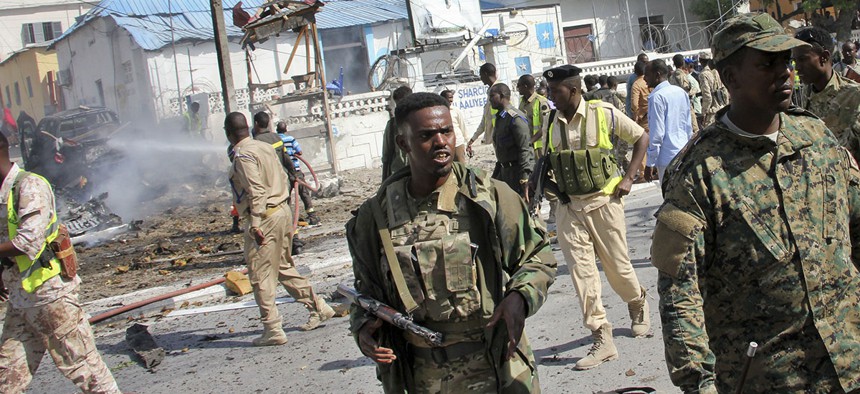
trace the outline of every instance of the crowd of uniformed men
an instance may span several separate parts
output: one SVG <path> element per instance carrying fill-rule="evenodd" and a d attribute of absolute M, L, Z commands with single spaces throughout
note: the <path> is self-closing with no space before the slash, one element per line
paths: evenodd
<path fill-rule="evenodd" d="M 540 83 L 528 74 L 515 81 L 520 106 L 512 106 L 512 88 L 497 79 L 495 66 L 485 63 L 478 74 L 487 87 L 488 102 L 478 129 L 467 137 L 464 117 L 453 104 L 454 92 L 416 93 L 405 87 L 393 91 L 394 115 L 384 132 L 382 184 L 375 196 L 364 202 L 345 226 L 358 291 L 396 308 L 421 325 L 444 334 L 441 347 L 394 327 L 353 305 L 350 326 L 361 352 L 375 361 L 385 392 L 451 393 L 482 392 L 526 393 L 540 391 L 536 361 L 524 331 L 525 321 L 545 303 L 558 266 L 541 215 L 528 203 L 545 195 L 580 305 L 584 326 L 592 331 L 593 345 L 574 367 L 587 370 L 619 356 L 602 301 L 598 257 L 609 285 L 628 306 L 632 337 L 649 334 L 650 314 L 646 288 L 639 282 L 628 253 L 623 199 L 637 181 L 660 179 L 664 200 L 656 215 L 651 261 L 659 272 L 657 287 L 666 361 L 671 380 L 685 392 L 857 392 L 860 388 L 860 238 L 860 173 L 855 159 L 860 151 L 860 85 L 850 80 L 857 64 L 850 44 L 837 68 L 834 64 L 835 44 L 828 32 L 809 27 L 790 36 L 767 14 L 742 14 L 727 20 L 713 36 L 711 52 L 698 55 L 699 68 L 680 56 L 673 57 L 674 71 L 662 60 L 640 55 L 623 98 L 614 78 L 582 76 L 582 70 L 572 64 L 546 70 Z M 9 301 L 0 347 L 0 385 L 4 392 L 23 392 L 46 349 L 62 372 L 86 393 L 119 392 L 99 355 L 76 294 L 79 279 L 59 264 L 67 256 L 53 251 L 57 220 L 51 188 L 40 176 L 21 171 L 8 158 L 8 142 L 0 137 L 1 212 L 6 215 L 0 251 L 4 266 L 1 299 Z M 274 298 L 278 282 L 309 310 L 308 331 L 334 315 L 333 310 L 296 270 L 291 255 L 293 230 L 288 202 L 290 180 L 297 178 L 291 142 L 270 131 L 268 114 L 255 115 L 253 131 L 242 113 L 230 113 L 224 122 L 231 153 L 230 179 L 235 207 L 245 223 L 245 259 L 265 330 L 254 345 L 279 345 L 287 342 Z M 465 163 L 480 135 L 493 146 L 497 162 L 491 175 Z M 748 343 L 757 342 L 757 355 L 745 366 Z M 800 95 L 806 109 L 793 106 L 792 92 Z M 794 89 L 797 75 L 805 88 Z"/>

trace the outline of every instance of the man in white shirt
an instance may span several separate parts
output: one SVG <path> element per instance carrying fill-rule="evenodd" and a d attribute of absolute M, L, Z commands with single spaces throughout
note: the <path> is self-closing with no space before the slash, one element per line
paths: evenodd
<path fill-rule="evenodd" d="M 462 114 L 457 107 L 453 105 L 454 97 L 454 91 L 450 90 L 444 90 L 439 94 L 448 101 L 452 122 L 454 129 L 454 133 L 456 137 L 455 150 L 455 160 L 462 163 L 466 163 L 466 142 L 469 138 L 466 134 L 466 129 L 465 120 Z"/>

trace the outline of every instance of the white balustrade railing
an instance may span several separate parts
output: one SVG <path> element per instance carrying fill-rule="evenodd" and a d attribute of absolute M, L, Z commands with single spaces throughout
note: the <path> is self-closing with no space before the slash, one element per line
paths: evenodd
<path fill-rule="evenodd" d="M 575 64 L 583 70 L 581 75 L 596 75 L 619 76 L 625 76 L 633 73 L 633 69 L 637 56 L 577 64 Z M 703 49 L 679 52 L 665 53 L 657 53 L 651 52 L 647 53 L 649 60 L 664 59 L 671 65 L 671 58 L 675 55 L 679 53 L 686 57 L 693 57 L 697 56 L 702 52 L 711 53 L 710 47 Z"/>

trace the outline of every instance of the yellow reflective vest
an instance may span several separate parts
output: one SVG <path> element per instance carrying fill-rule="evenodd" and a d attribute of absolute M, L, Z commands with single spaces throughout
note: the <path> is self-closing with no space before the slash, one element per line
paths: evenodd
<path fill-rule="evenodd" d="M 597 120 L 598 138 L 598 143 L 597 147 L 601 149 L 602 153 L 608 155 L 613 155 L 612 150 L 614 147 L 611 141 L 610 127 L 607 121 L 605 111 L 602 110 L 603 100 L 592 100 L 586 101 L 587 109 L 585 112 L 586 116 L 581 123 L 580 129 L 581 135 L 580 139 L 581 149 L 586 149 L 586 128 L 588 117 L 595 116 Z M 547 129 L 547 135 L 546 153 L 551 153 L 557 150 L 552 144 L 553 138 L 553 128 L 557 110 L 553 109 L 548 118 L 550 120 Z M 601 189 L 604 194 L 609 195 L 613 194 L 617 186 L 621 181 L 623 177 L 619 174 L 609 179 Z M 569 149 L 569 142 L 566 138 L 562 138 L 561 145 L 563 149 Z M 562 134 L 566 137 L 566 133 Z"/>
<path fill-rule="evenodd" d="M 52 217 L 46 229 L 46 240 L 41 246 L 35 260 L 30 260 L 28 256 L 24 254 L 15 257 L 16 266 L 21 274 L 23 290 L 31 294 L 46 281 L 61 273 L 61 265 L 51 251 L 51 259 L 43 258 L 42 254 L 46 251 L 48 245 L 58 237 L 59 225 L 55 211 L 52 211 Z M 50 188 L 50 184 L 43 176 L 25 171 L 20 171 L 16 177 L 8 196 L 7 205 L 8 236 L 10 240 L 17 236 L 19 220 L 17 212 L 18 205 L 16 200 L 18 185 L 25 176 L 33 176 L 43 180 Z"/>

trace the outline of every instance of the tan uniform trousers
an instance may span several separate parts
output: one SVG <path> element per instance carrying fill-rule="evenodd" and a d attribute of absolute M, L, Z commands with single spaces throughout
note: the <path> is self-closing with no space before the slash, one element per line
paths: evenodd
<path fill-rule="evenodd" d="M 249 276 L 255 299 L 260 309 L 261 319 L 263 323 L 281 322 L 281 318 L 275 302 L 278 281 L 296 301 L 303 304 L 310 310 L 315 310 L 314 301 L 315 297 L 310 282 L 296 270 L 291 254 L 292 224 L 292 217 L 288 205 L 284 204 L 284 208 L 278 210 L 269 217 L 265 218 L 261 221 L 260 228 L 265 238 L 264 245 L 258 246 L 249 231 L 245 231 L 245 260 L 248 266 Z"/>
<path fill-rule="evenodd" d="M 113 376 L 101 358 L 96 347 L 92 330 L 87 320 L 87 316 L 80 306 L 77 293 L 72 292 L 46 305 L 30 308 L 18 309 L 8 306 L 0 344 L 0 392 L 12 394 L 22 393 L 29 385 L 44 355 L 47 350 L 60 372 L 69 379 L 84 393 L 120 393 Z"/>
<path fill-rule="evenodd" d="M 559 242 L 569 267 L 574 286 L 581 304 L 585 326 L 594 332 L 603 324 L 608 322 L 605 310 L 601 300 L 601 281 L 595 258 L 595 253 L 599 257 L 609 284 L 626 304 L 642 296 L 638 279 L 629 258 L 626 237 L 626 227 L 623 204 L 620 199 L 612 198 L 609 202 L 600 207 L 589 212 L 573 210 L 570 205 L 558 205 L 556 214 Z"/>

